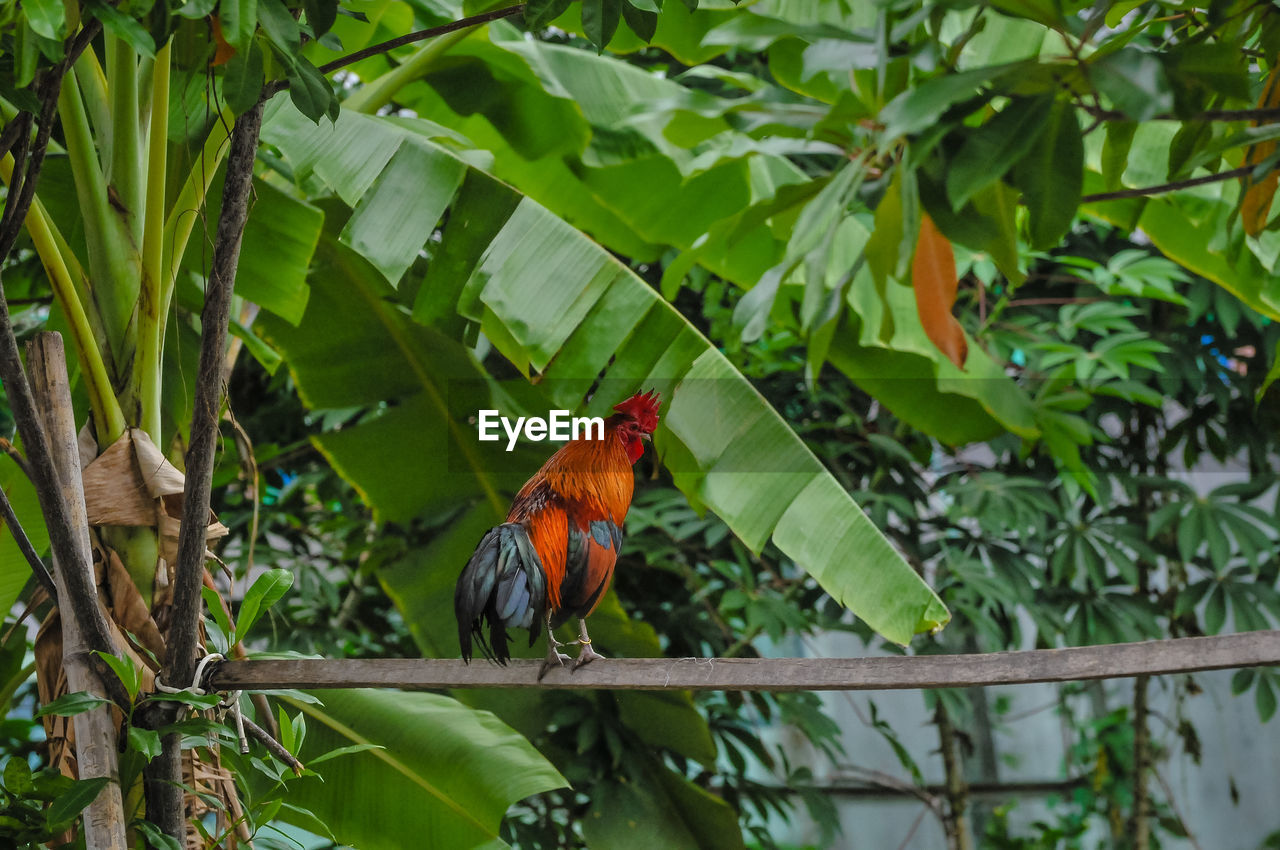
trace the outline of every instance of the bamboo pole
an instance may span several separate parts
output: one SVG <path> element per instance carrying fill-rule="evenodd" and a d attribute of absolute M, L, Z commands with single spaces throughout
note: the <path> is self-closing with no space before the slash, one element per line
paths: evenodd
<path fill-rule="evenodd" d="M 539 660 L 516 660 L 503 667 L 478 661 L 474 665 L 451 659 L 285 659 L 230 661 L 220 664 L 209 678 L 217 690 L 251 689 L 376 687 L 415 689 L 489 688 L 796 691 L 801 690 L 871 690 L 947 688 L 1133 677 L 1280 664 L 1280 629 L 1227 635 L 1072 648 L 974 654 L 825 659 L 821 658 L 723 659 L 691 658 L 614 659 L 598 661 L 577 670 L 554 669 L 538 682 Z"/>
<path fill-rule="evenodd" d="M 63 343 L 59 333 L 38 333 L 28 345 L 28 362 L 36 408 L 48 439 L 50 452 L 67 508 L 67 522 L 76 554 L 71 564 L 55 558 L 55 576 L 63 635 L 63 664 L 70 692 L 85 691 L 98 696 L 108 696 L 102 681 L 90 662 L 90 649 L 79 612 L 99 609 L 96 589 L 89 598 L 84 598 L 84 587 L 94 588 L 91 552 L 76 433 Z M 84 833 L 88 850 L 124 850 L 127 846 L 116 750 L 117 732 L 109 706 L 101 706 L 73 717 L 79 775 L 82 779 L 106 777 L 110 780 L 84 813 Z M 71 570 L 85 571 L 78 581 L 68 575 Z"/>

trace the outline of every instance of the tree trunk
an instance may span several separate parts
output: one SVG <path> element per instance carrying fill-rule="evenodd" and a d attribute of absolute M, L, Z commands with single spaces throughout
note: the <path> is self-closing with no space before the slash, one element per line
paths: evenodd
<path fill-rule="evenodd" d="M 964 776 L 962 763 L 955 738 L 955 729 L 939 697 L 934 719 L 938 729 L 945 774 L 945 795 L 948 803 L 944 825 L 949 850 L 972 850 L 973 844 L 968 815 L 968 786 Z"/>
<path fill-rule="evenodd" d="M 67 506 L 71 537 L 78 551 L 77 563 L 91 571 L 88 580 L 93 587 L 91 547 L 82 484 L 75 424 L 62 339 L 58 333 L 40 333 L 28 344 L 28 360 L 34 399 L 49 442 L 49 448 Z M 76 740 L 76 755 L 80 779 L 107 777 L 110 781 L 84 812 L 84 831 L 87 850 L 123 850 L 127 848 L 122 797 L 117 766 L 117 733 L 110 706 L 103 706 L 73 717 Z M 57 586 L 63 642 L 63 663 L 70 692 L 84 691 L 106 698 L 107 690 L 90 661 L 90 650 L 69 591 L 66 571 L 75 567 L 55 561 L 54 579 Z M 96 607 L 96 598 L 80 601 Z"/>

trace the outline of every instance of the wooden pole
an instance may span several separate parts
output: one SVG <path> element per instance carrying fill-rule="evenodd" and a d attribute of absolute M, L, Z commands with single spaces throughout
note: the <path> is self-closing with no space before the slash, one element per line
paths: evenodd
<path fill-rule="evenodd" d="M 79 613 L 83 610 L 99 611 L 95 588 L 90 599 L 83 599 L 82 587 L 96 588 L 92 568 L 92 559 L 74 417 L 67 374 L 63 341 L 58 333 L 38 333 L 28 345 L 28 362 L 35 405 L 48 439 L 48 445 L 67 510 L 67 531 L 75 551 L 71 562 L 55 557 L 55 578 L 63 636 L 63 664 L 70 692 L 84 691 L 106 698 L 108 692 L 90 660 L 91 651 Z M 100 707 L 73 717 L 79 775 L 81 779 L 107 777 L 110 781 L 84 812 L 84 831 L 87 850 L 125 850 L 127 845 L 116 749 L 117 733 L 109 705 Z"/>
<path fill-rule="evenodd" d="M 414 689 L 492 688 L 791 691 L 806 690 L 871 690 L 945 688 L 1131 677 L 1280 664 L 1280 629 L 1227 635 L 1072 648 L 975 654 L 846 658 L 704 659 L 612 659 L 594 662 L 578 670 L 556 669 L 537 682 L 540 661 L 516 660 L 503 667 L 479 661 L 471 664 L 449 659 L 415 659 L 325 660 L 297 659 L 230 661 L 219 664 L 210 679 L 216 690 L 253 689 L 374 687 Z"/>

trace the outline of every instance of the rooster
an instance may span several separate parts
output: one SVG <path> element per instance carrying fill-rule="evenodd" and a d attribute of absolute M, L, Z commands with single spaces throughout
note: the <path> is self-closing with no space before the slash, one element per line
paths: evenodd
<path fill-rule="evenodd" d="M 471 660 L 473 635 L 486 657 L 503 665 L 510 657 L 506 627 L 529 628 L 531 647 L 545 624 L 549 646 L 539 676 L 569 661 L 552 631 L 574 616 L 579 619 L 578 653 L 573 669 L 603 657 L 592 649 L 585 621 L 609 587 L 623 537 L 622 526 L 634 492 L 633 466 L 658 423 L 659 395 L 652 390 L 618 403 L 604 425 L 603 439 L 574 439 L 554 454 L 517 494 L 504 523 L 486 532 L 457 581 L 454 603 L 462 657 Z M 488 640 L 482 627 L 488 621 Z"/>

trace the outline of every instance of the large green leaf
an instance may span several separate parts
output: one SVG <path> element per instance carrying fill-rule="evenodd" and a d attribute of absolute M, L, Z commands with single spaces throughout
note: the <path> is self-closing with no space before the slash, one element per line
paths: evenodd
<path fill-rule="evenodd" d="M 9 500 L 17 517 L 38 553 L 43 553 L 48 547 L 48 533 L 45 526 L 34 487 L 15 463 L 7 457 L 0 460 L 0 486 Z M 8 611 L 13 605 L 25 585 L 32 575 L 31 567 L 19 549 L 9 529 L 0 522 L 0 611 Z"/>
<path fill-rule="evenodd" d="M 481 463 L 479 451 L 494 444 L 479 444 L 463 425 L 449 417 L 449 401 L 475 410 L 488 405 L 483 376 L 461 344 L 424 325 L 415 323 L 391 301 L 395 291 L 379 271 L 328 231 L 321 241 L 314 268 L 312 305 L 298 327 L 272 316 L 262 316 L 258 323 L 265 337 L 284 354 L 304 403 L 314 409 L 367 409 L 356 423 L 315 437 L 316 445 L 342 475 L 353 483 L 383 521 L 404 522 L 450 508 L 471 497 L 487 496 L 496 509 L 504 510 L 491 469 L 499 468 L 492 457 Z"/>
<path fill-rule="evenodd" d="M 371 744 L 381 747 L 339 756 L 316 767 L 324 779 L 305 778 L 289 783 L 287 801 L 310 810 L 343 842 L 369 850 L 415 847 L 461 848 L 507 846 L 498 839 L 499 822 L 511 804 L 530 795 L 567 786 L 565 779 L 522 737 L 490 713 L 469 708 L 448 697 L 434 694 L 363 690 L 323 692 L 323 705 L 292 702 L 307 716 L 307 734 L 300 757 L 304 763 L 339 747 Z"/>
<path fill-rule="evenodd" d="M 734 812 L 714 795 L 667 769 L 650 757 L 636 759 L 636 763 L 628 765 L 632 774 L 626 781 L 605 785 L 593 796 L 592 805 L 583 822 L 583 835 L 592 850 L 646 850 L 660 847 L 664 850 L 732 850 L 743 847 L 742 836 Z"/>
<path fill-rule="evenodd" d="M 460 130 L 492 159 L 492 173 L 615 251 L 642 262 L 657 260 L 666 244 L 684 252 L 664 275 L 664 291 L 672 291 L 695 263 L 742 286 L 751 288 L 781 259 L 799 214 L 821 186 L 764 143 L 731 127 L 740 120 L 735 102 L 696 92 L 606 56 L 506 35 L 506 28 L 494 28 L 487 39 L 475 35 L 454 48 L 454 61 L 493 69 L 485 73 L 506 82 L 497 104 L 523 104 L 522 110 L 575 108 L 564 139 L 577 140 L 582 121 L 593 130 L 588 142 L 531 160 L 526 141 L 506 116 L 510 109 L 474 103 L 468 77 L 441 71 L 404 90 L 401 97 L 420 114 Z M 1012 204 L 1004 203 L 1006 192 L 989 186 L 953 219 L 971 225 L 965 243 L 991 253 L 1010 280 L 1019 281 Z M 1017 430 L 1024 424 L 1020 416 L 1006 423 L 1003 404 L 962 403 L 984 420 L 980 428 L 957 428 L 955 419 L 942 413 L 945 404 L 934 405 L 939 415 L 912 418 L 914 424 L 952 442 L 988 436 L 1003 428 Z M 445 239 L 448 271 L 420 293 L 416 315 L 436 321 L 455 308 L 436 293 L 457 290 L 459 266 L 448 243 L 452 239 L 477 240 L 476 234 L 462 227 Z M 939 387 L 925 387 L 932 373 L 911 352 L 882 348 L 874 353 L 877 373 L 913 373 L 912 385 L 927 397 L 938 398 Z M 997 370 L 985 370 L 981 380 L 958 385 L 966 398 L 1019 394 L 1013 382 Z M 844 356 L 831 364 L 858 381 L 866 372 Z M 334 137 L 350 159 L 359 159 L 344 145 L 349 128 L 338 127 Z M 649 103 L 644 119 L 628 103 Z M 830 20 L 809 22 L 831 35 Z M 459 203 L 466 203 L 475 193 L 464 192 Z M 491 207 L 498 190 L 481 207 Z"/>
<path fill-rule="evenodd" d="M 307 277 L 323 221 L 320 210 L 263 180 L 255 180 L 249 217 L 246 223 L 235 286 L 236 294 L 289 321 L 296 324 L 306 308 L 309 292 Z M 184 267 L 198 274 L 207 273 L 212 259 L 208 240 L 198 235 L 190 240 L 183 261 Z M 224 173 L 220 170 L 211 185 L 206 220 L 215 223 L 219 217 Z"/>
<path fill-rule="evenodd" d="M 712 508 L 751 548 L 759 549 L 770 537 L 842 603 L 891 640 L 905 644 L 914 632 L 935 630 L 949 619 L 944 606 L 758 393 L 688 321 L 611 254 L 527 197 L 519 202 L 495 236 L 476 255 L 456 309 L 479 324 L 494 347 L 521 369 L 539 372 L 556 404 L 581 409 L 584 386 L 604 370 L 607 383 L 586 409 L 603 412 L 618 398 L 643 386 L 662 389 L 668 402 L 655 442 L 677 482 L 694 503 Z M 302 373 L 320 368 L 320 357 L 364 351 L 369 362 L 339 366 L 370 377 L 392 369 L 394 377 L 366 379 L 370 403 L 377 384 L 400 382 L 389 389 L 405 395 L 409 384 L 426 386 L 450 375 L 430 358 L 414 359 L 399 330 L 386 318 L 397 311 L 370 290 L 366 273 L 358 287 L 333 285 L 330 326 L 313 339 L 278 340 L 283 351 L 294 345 L 305 351 L 304 365 L 291 361 L 305 400 L 314 406 L 330 406 L 305 385 Z M 351 443 L 341 448 L 378 456 L 387 468 L 398 469 L 400 482 L 420 489 L 415 498 L 445 500 L 459 497 L 439 485 L 451 448 L 465 455 L 478 449 L 456 420 L 420 415 L 426 407 L 440 408 L 428 392 L 407 397 L 367 425 L 345 430 L 322 442 L 339 469 L 350 475 L 355 467 L 344 463 L 336 442 Z M 344 113 L 333 128 L 312 125 L 285 105 L 273 113 L 263 136 L 278 146 L 301 177 L 327 159 L 356 156 L 332 143 L 337 138 L 384 148 L 387 137 L 410 137 L 412 123 Z M 371 343 L 352 320 L 351 300 L 359 298 L 382 314 L 382 334 Z M 821 491 L 835 500 L 821 519 L 788 509 L 799 495 Z M 801 545 L 801 540 L 830 534 L 834 529 L 861 548 L 836 550 Z M 387 493 L 401 511 L 411 508 L 405 495 Z M 354 435 L 384 422 L 374 441 Z M 849 578 L 871 572 L 879 579 L 861 586 Z M 359 265 L 352 255 L 341 259 L 344 276 Z M 412 469 L 403 458 L 408 445 L 414 445 Z M 326 386 L 340 387 L 342 382 L 325 377 Z M 478 489 L 458 483 L 462 495 Z M 411 397 L 420 407 L 405 411 Z"/>

